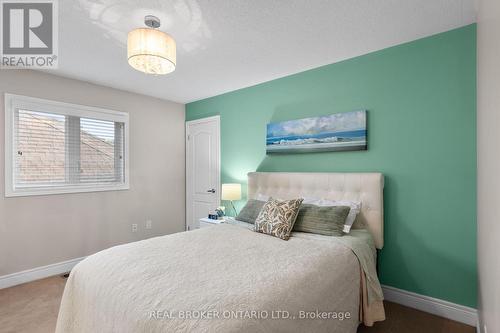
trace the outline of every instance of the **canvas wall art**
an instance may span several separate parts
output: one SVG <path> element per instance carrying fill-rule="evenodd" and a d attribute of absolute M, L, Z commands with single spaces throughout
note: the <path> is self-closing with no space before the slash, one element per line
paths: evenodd
<path fill-rule="evenodd" d="M 266 149 L 267 153 L 302 153 L 311 152 L 334 151 L 367 150 L 367 112 L 363 110 L 351 112 L 340 113 L 324 116 L 279 122 L 275 123 L 269 123 L 267 126 Z"/>

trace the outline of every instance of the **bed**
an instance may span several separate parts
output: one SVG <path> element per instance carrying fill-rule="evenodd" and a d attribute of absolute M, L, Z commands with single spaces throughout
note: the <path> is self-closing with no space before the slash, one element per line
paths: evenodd
<path fill-rule="evenodd" d="M 255 198 L 259 193 L 280 198 L 313 197 L 335 200 L 361 200 L 362 209 L 349 236 L 336 237 L 294 232 L 288 241 L 254 232 L 248 224 L 236 221 L 207 228 L 164 236 L 114 247 L 90 256 L 74 267 L 68 279 L 61 303 L 56 332 L 333 332 L 355 332 L 360 322 L 370 325 L 385 318 L 382 302 L 383 298 L 375 267 L 376 249 L 383 247 L 383 176 L 378 173 L 256 173 L 248 174 L 248 198 Z"/>

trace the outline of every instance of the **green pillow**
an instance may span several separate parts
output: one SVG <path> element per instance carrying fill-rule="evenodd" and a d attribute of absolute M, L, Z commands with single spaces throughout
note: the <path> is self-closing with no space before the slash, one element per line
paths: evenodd
<path fill-rule="evenodd" d="M 347 206 L 320 206 L 308 204 L 302 204 L 299 211 L 293 230 L 296 231 L 332 236 L 343 236 L 343 226 L 351 208 Z"/>
<path fill-rule="evenodd" d="M 236 220 L 254 224 L 259 214 L 266 202 L 258 200 L 250 199 L 242 209 L 238 215 L 236 216 Z"/>

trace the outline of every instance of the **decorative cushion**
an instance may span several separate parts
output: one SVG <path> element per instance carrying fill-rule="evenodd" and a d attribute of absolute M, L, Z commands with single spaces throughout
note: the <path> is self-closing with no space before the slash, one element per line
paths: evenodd
<path fill-rule="evenodd" d="M 321 206 L 310 204 L 302 204 L 299 210 L 298 215 L 292 231 L 296 231 L 312 233 L 331 236 L 343 236 L 343 227 L 348 215 L 350 211 L 350 206 Z"/>
<path fill-rule="evenodd" d="M 247 202 L 235 219 L 241 221 L 254 224 L 259 214 L 266 202 L 267 201 L 264 201 L 251 199 L 247 201 Z"/>
<path fill-rule="evenodd" d="M 297 216 L 301 204 L 304 199 L 296 199 L 283 201 L 270 198 L 264 205 L 255 222 L 255 231 L 258 232 L 268 234 L 280 238 L 284 240 L 288 240 Z"/>
<path fill-rule="evenodd" d="M 344 224 L 343 231 L 345 233 L 349 233 L 351 228 L 355 221 L 357 216 L 361 211 L 361 207 L 362 203 L 359 201 L 355 201 L 343 200 L 333 201 L 324 199 L 320 199 L 313 202 L 303 202 L 312 204 L 320 206 L 349 206 L 350 210 Z"/>

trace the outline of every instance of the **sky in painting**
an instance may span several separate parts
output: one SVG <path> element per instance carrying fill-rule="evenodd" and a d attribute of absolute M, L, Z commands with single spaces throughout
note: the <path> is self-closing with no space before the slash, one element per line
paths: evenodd
<path fill-rule="evenodd" d="M 306 135 L 329 132 L 338 132 L 362 129 L 365 129 L 366 125 L 366 111 L 353 111 L 355 112 L 338 113 L 332 115 L 300 119 L 268 124 L 267 131 L 267 137 L 275 137 L 301 135 Z"/>

